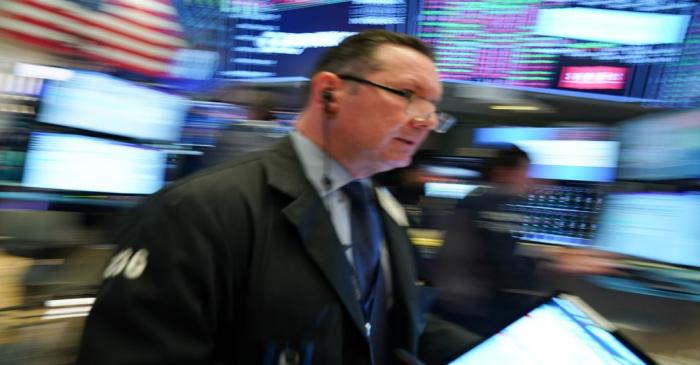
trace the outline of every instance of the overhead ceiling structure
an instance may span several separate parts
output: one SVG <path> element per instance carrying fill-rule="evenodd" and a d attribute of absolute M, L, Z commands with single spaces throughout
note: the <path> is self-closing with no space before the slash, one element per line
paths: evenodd
<path fill-rule="evenodd" d="M 610 124 L 660 110 L 634 103 L 595 99 L 573 96 L 557 95 L 539 92 L 501 88 L 489 85 L 462 84 L 445 82 L 443 98 L 439 106 L 441 110 L 455 114 L 461 123 L 479 122 L 481 124 L 487 123 L 533 125 L 563 123 L 561 122 Z M 236 104 L 247 105 L 252 103 L 262 94 L 272 98 L 280 109 L 293 110 L 300 110 L 306 101 L 308 86 L 308 81 L 296 80 L 283 82 L 228 82 L 212 93 L 211 98 Z"/>

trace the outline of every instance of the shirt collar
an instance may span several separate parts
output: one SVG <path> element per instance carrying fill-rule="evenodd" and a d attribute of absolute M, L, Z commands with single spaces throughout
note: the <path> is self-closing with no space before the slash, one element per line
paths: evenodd
<path fill-rule="evenodd" d="M 350 182 L 355 180 L 346 169 L 342 167 L 339 163 L 329 156 L 320 148 L 305 136 L 296 130 L 290 133 L 292 143 L 298 155 L 306 176 L 320 196 L 324 197 Z M 331 181 L 331 185 L 330 189 L 326 190 L 323 183 L 324 169 L 328 169 L 327 174 Z"/>

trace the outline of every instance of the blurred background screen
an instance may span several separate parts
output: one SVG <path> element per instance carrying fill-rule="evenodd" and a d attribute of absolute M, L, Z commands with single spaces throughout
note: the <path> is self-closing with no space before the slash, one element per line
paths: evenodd
<path fill-rule="evenodd" d="M 700 179 L 700 111 L 696 110 L 679 112 L 657 114 L 639 119 L 622 123 L 619 130 L 621 146 L 620 166 L 618 178 L 626 180 L 645 180 L 650 181 Z"/>
<path fill-rule="evenodd" d="M 234 78 L 270 78 L 309 77 L 317 60 L 323 53 L 346 37 L 365 29 L 381 28 L 401 31 L 405 27 L 407 4 L 402 1 L 341 1 L 313 0 L 311 1 L 279 1 L 261 2 L 256 5 L 263 7 L 259 14 L 234 14 L 237 21 L 235 26 L 237 35 L 234 40 L 226 70 L 222 72 L 222 76 Z M 237 6 L 244 7 L 246 3 L 242 3 Z"/>
<path fill-rule="evenodd" d="M 0 185 L 18 185 L 21 179 L 24 160 L 30 128 L 29 123 L 10 113 L 0 113 Z"/>
<path fill-rule="evenodd" d="M 700 18 L 697 13 L 697 1 L 681 0 L 669 2 L 627 0 L 614 2 L 582 0 L 570 1 L 496 2 L 456 2 L 441 0 L 425 0 L 422 4 L 418 35 L 435 48 L 441 76 L 448 81 L 486 83 L 499 85 L 510 88 L 531 89 L 567 95 L 575 95 L 615 100 L 633 100 L 678 105 L 699 105 L 700 100 L 689 100 L 684 92 L 692 81 L 687 78 L 693 74 L 700 63 L 698 48 Z"/>
<path fill-rule="evenodd" d="M 670 264 L 700 267 L 700 226 L 697 221 L 700 214 L 700 193 L 629 193 L 608 195 L 598 223 L 597 235 L 594 242 L 596 248 Z"/>
<path fill-rule="evenodd" d="M 40 122 L 140 139 L 173 141 L 179 138 L 183 121 L 189 105 L 187 99 L 151 89 L 102 73 L 77 71 L 67 80 L 52 80 L 46 83 L 37 118 Z"/>
<path fill-rule="evenodd" d="M 68 134 L 33 133 L 30 138 L 22 185 L 26 187 L 36 188 L 128 194 L 150 194 L 162 187 L 165 168 L 165 154 L 157 150 L 104 139 Z"/>
<path fill-rule="evenodd" d="M 181 144 L 196 147 L 212 147 L 216 145 L 216 140 L 218 136 L 232 121 L 246 119 L 247 111 L 245 107 L 220 102 L 200 101 L 192 101 L 190 110 L 183 126 L 180 141 Z"/>
<path fill-rule="evenodd" d="M 612 130 L 607 128 L 476 128 L 474 134 L 474 145 L 495 145 L 505 143 L 513 143 L 528 153 L 531 159 L 530 177 L 542 179 L 609 182 L 614 180 L 617 165 L 619 144 L 615 139 Z"/>

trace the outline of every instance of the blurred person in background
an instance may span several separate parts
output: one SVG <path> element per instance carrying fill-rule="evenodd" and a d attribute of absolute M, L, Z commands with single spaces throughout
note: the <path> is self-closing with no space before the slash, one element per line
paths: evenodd
<path fill-rule="evenodd" d="M 250 153 L 268 148 L 287 133 L 276 133 L 277 125 L 274 121 L 274 116 L 272 112 L 276 103 L 271 96 L 260 94 L 248 107 L 246 119 L 234 121 L 223 129 L 218 135 L 216 139 L 215 146 L 212 150 L 206 153 L 205 158 L 204 166 L 208 167 L 242 157 Z"/>
<path fill-rule="evenodd" d="M 417 355 L 430 364 L 443 364 L 477 340 L 474 335 L 431 316 L 422 317 L 411 249 L 396 202 L 374 186 L 373 174 L 409 164 L 415 152 L 431 130 L 445 126 L 434 105 L 443 94 L 430 49 L 414 37 L 376 29 L 351 36 L 322 57 L 311 79 L 308 103 L 296 123 L 298 130 L 269 150 L 197 174 L 173 184 L 146 200 L 116 237 L 120 246 L 104 273 L 105 280 L 87 322 L 77 363 L 81 365 L 145 364 L 373 364 L 417 363 Z"/>
<path fill-rule="evenodd" d="M 528 176 L 530 158 L 525 152 L 513 144 L 498 149 L 495 157 L 487 161 L 483 174 L 485 185 L 476 189 L 459 202 L 448 222 L 444 242 L 435 262 L 431 283 L 437 288 L 433 311 L 443 317 L 481 335 L 487 336 L 497 331 L 528 307 L 537 298 L 541 283 L 537 276 L 547 272 L 578 274 L 602 274 L 615 273 L 613 255 L 573 248 L 563 248 L 543 252 L 536 258 L 531 255 L 524 255 L 513 233 L 519 229 L 522 222 L 522 216 L 508 209 L 508 205 L 515 203 L 528 191 L 530 180 Z"/>
<path fill-rule="evenodd" d="M 275 107 L 275 102 L 272 96 L 262 95 L 255 100 L 255 102 L 249 107 L 248 114 L 248 120 L 266 121 L 270 121 L 274 119 L 273 111 Z"/>

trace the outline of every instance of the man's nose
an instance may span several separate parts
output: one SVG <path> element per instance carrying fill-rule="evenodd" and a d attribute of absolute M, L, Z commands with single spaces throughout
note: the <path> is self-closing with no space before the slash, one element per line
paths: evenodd
<path fill-rule="evenodd" d="M 438 123 L 438 119 L 435 113 L 431 111 L 431 113 L 421 116 L 416 116 L 412 117 L 411 121 L 412 125 L 416 128 L 424 129 L 433 130 L 437 127 Z"/>

